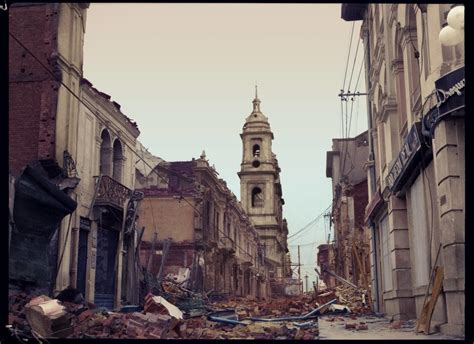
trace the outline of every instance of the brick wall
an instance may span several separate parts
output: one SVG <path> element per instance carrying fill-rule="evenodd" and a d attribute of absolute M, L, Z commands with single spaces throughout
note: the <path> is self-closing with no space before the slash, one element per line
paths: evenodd
<path fill-rule="evenodd" d="M 55 121 L 58 90 L 59 84 L 32 56 L 11 37 L 9 37 L 9 161 L 10 172 L 16 176 L 26 164 L 34 160 L 45 159 L 54 159 L 55 137 Z M 9 11 L 9 31 L 52 71 L 57 73 L 58 68 L 56 67 L 58 14 L 54 4 L 33 4 L 27 5 L 19 4 L 10 6 Z"/>

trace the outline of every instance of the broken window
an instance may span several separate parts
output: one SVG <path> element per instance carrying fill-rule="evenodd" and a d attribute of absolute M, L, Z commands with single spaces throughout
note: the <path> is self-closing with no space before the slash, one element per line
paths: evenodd
<path fill-rule="evenodd" d="M 258 187 L 255 187 L 252 189 L 251 200 L 252 207 L 263 207 L 264 201 L 262 190 Z"/>
<path fill-rule="evenodd" d="M 252 151 L 253 153 L 253 157 L 260 157 L 260 146 L 257 144 L 256 143 L 253 147 Z"/>

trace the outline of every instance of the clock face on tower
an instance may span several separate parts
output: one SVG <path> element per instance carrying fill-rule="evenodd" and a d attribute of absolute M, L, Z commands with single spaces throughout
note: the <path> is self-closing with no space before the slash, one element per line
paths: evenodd
<path fill-rule="evenodd" d="M 252 163 L 252 166 L 256 168 L 258 168 L 260 166 L 260 162 L 258 160 L 254 160 Z"/>

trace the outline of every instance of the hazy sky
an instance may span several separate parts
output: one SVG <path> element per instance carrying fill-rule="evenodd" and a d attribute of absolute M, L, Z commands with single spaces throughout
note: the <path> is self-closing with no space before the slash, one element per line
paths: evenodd
<path fill-rule="evenodd" d="M 240 183 L 237 174 L 240 168 L 242 149 L 240 135 L 245 119 L 251 112 L 254 86 L 257 81 L 262 112 L 268 117 L 274 135 L 273 150 L 279 160 L 284 201 L 284 213 L 289 225 L 289 235 L 295 233 L 318 216 L 332 202 L 331 181 L 325 175 L 326 151 L 331 150 L 332 138 L 341 137 L 341 103 L 338 94 L 343 84 L 352 23 L 340 19 L 341 6 L 337 4 L 104 4 L 92 3 L 87 14 L 84 54 L 84 74 L 99 90 L 108 94 L 122 106 L 122 111 L 138 123 L 141 132 L 139 139 L 152 153 L 168 161 L 190 160 L 199 157 L 203 149 L 231 190 L 240 198 Z M 309 274 L 310 281 L 315 279 L 314 266 L 317 245 L 324 242 L 328 232 L 328 223 L 322 217 L 312 227 L 289 242 L 293 262 L 297 261 L 297 245 L 301 244 L 302 275 Z M 367 129 L 365 96 L 353 102 L 351 137 Z M 346 81 L 348 85 L 360 30 L 360 22 L 356 22 Z M 350 91 L 353 91 L 363 56 L 363 44 L 359 45 Z M 365 93 L 364 70 L 357 90 Z"/>

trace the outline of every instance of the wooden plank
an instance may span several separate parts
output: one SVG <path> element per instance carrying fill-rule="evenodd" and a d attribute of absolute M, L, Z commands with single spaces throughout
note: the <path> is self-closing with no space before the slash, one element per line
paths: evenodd
<path fill-rule="evenodd" d="M 149 253 L 147 266 L 146 271 L 149 272 L 150 272 L 153 258 L 156 252 L 155 252 L 157 237 L 157 232 L 155 232 L 154 235 L 151 247 Z"/>
<path fill-rule="evenodd" d="M 444 272 L 444 268 L 438 266 L 434 268 L 435 272 L 435 276 L 431 295 L 428 301 L 424 303 L 421 315 L 417 325 L 416 332 L 423 332 L 426 334 L 430 334 L 430 326 L 431 320 L 437 300 L 441 291 L 443 282 Z"/>
<path fill-rule="evenodd" d="M 369 285 L 367 279 L 366 271 L 362 261 L 361 261 L 356 247 L 354 242 L 352 247 L 354 254 L 356 258 L 357 264 L 359 268 L 359 270 L 362 275 L 362 279 L 364 284 L 364 288 L 367 290 L 368 294 L 368 300 L 370 308 L 373 310 L 372 298 L 371 297 Z"/>
<path fill-rule="evenodd" d="M 436 267 L 435 278 L 433 286 L 432 294 L 427 309 L 427 317 L 424 328 L 424 334 L 430 334 L 430 325 L 432 316 L 440 293 L 443 285 L 444 269 L 443 267 Z"/>
<path fill-rule="evenodd" d="M 434 266 L 431 272 L 428 284 L 426 289 L 425 296 L 420 317 L 420 319 L 418 320 L 416 328 L 415 333 L 421 332 L 420 327 L 423 324 L 425 324 L 428 316 L 428 309 L 429 305 L 428 298 L 429 290 L 435 274 L 436 269 L 440 251 L 441 247 L 441 243 L 440 242 L 437 252 L 436 258 L 434 264 Z"/>

